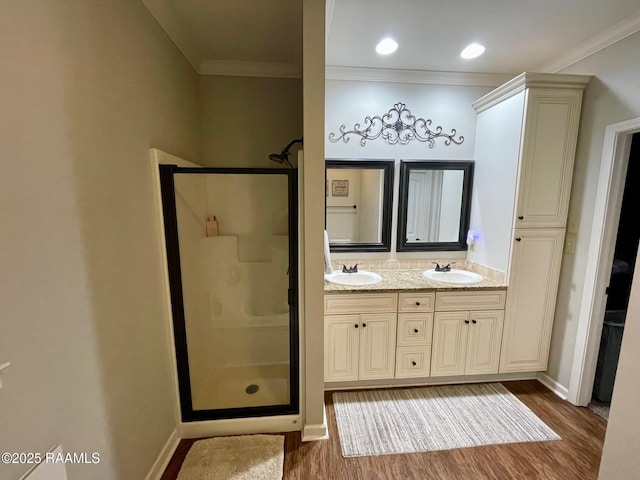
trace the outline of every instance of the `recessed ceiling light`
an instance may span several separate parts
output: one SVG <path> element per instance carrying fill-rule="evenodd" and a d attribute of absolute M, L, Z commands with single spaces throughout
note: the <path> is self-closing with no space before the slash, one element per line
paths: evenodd
<path fill-rule="evenodd" d="M 470 59 L 475 58 L 483 54 L 485 50 L 484 46 L 477 43 L 472 43 L 463 49 L 460 56 L 465 59 Z"/>
<path fill-rule="evenodd" d="M 398 46 L 397 42 L 391 38 L 387 37 L 382 40 L 377 44 L 376 48 L 376 52 L 381 55 L 388 55 L 393 53 L 397 50 Z"/>

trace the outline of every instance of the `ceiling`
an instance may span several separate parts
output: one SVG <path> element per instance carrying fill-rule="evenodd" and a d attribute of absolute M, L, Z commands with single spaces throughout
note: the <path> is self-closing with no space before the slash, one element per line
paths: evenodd
<path fill-rule="evenodd" d="M 508 0 L 327 0 L 327 40 L 326 63 L 331 66 L 364 68 L 512 74 L 549 68 L 571 52 L 595 42 L 593 37 L 611 41 L 640 29 L 640 3 L 636 0 L 539 0 L 527 2 Z M 300 76 L 302 50 L 302 0 L 141 0 L 196 69 L 203 74 L 261 74 L 273 76 Z M 399 44 L 398 52 L 389 56 L 378 56 L 374 50 L 376 43 L 386 35 L 394 37 Z M 476 59 L 463 61 L 458 54 L 471 41 L 486 45 L 486 54 Z"/>

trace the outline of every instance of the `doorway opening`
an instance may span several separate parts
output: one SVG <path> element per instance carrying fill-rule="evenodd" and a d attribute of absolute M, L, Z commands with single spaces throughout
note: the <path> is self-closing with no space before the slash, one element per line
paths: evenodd
<path fill-rule="evenodd" d="M 607 420 L 609 411 L 626 317 L 627 309 L 640 238 L 640 226 L 637 222 L 635 209 L 640 201 L 640 191 L 637 187 L 640 177 L 640 132 L 632 135 L 631 145 L 618 226 L 607 294 L 606 307 L 604 316 L 591 402 L 589 406 L 593 411 Z"/>
<path fill-rule="evenodd" d="M 594 209 L 591 236 L 588 249 L 589 261 L 586 266 L 585 279 L 580 309 L 570 382 L 567 394 L 567 400 L 575 405 L 587 407 L 592 400 L 600 344 L 607 303 L 607 289 L 610 285 L 617 235 L 617 229 L 620 217 L 632 142 L 635 134 L 640 133 L 640 117 L 606 126 Z"/>

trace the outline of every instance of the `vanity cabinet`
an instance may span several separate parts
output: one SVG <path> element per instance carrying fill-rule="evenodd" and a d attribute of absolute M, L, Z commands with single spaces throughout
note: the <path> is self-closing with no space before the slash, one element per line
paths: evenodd
<path fill-rule="evenodd" d="M 333 295 L 325 296 L 325 363 L 324 368 L 326 382 L 386 379 L 394 378 L 396 336 L 397 302 L 397 294 Z"/>
<path fill-rule="evenodd" d="M 436 310 L 440 307 L 445 311 L 436 311 L 434 319 L 431 367 L 431 377 L 444 376 L 490 374 L 498 373 L 504 316 L 505 290 L 498 290 L 493 292 L 444 292 L 436 294 Z M 460 310 L 466 307 L 470 310 Z M 492 308 L 501 308 L 493 311 Z"/>
<path fill-rule="evenodd" d="M 401 379 L 488 374 L 498 373 L 504 318 L 506 290 L 472 290 L 460 289 L 456 291 L 408 293 L 349 294 L 325 295 L 325 325 L 324 372 L 325 382 L 359 382 L 366 384 L 366 380 Z"/>

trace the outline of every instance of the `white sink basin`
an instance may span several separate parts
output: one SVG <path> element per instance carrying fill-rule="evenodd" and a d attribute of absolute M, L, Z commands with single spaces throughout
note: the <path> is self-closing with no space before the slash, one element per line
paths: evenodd
<path fill-rule="evenodd" d="M 332 273 L 323 275 L 326 280 L 331 283 L 342 285 L 357 286 L 361 286 L 377 284 L 381 281 L 381 276 L 375 273 L 367 271 L 360 271 L 353 273 L 344 273 L 340 271 L 336 271 Z"/>
<path fill-rule="evenodd" d="M 447 272 L 436 271 L 433 269 L 423 271 L 423 276 L 428 279 L 444 283 L 455 284 L 472 284 L 477 283 L 483 280 L 483 276 L 476 273 L 463 270 L 453 269 Z"/>

